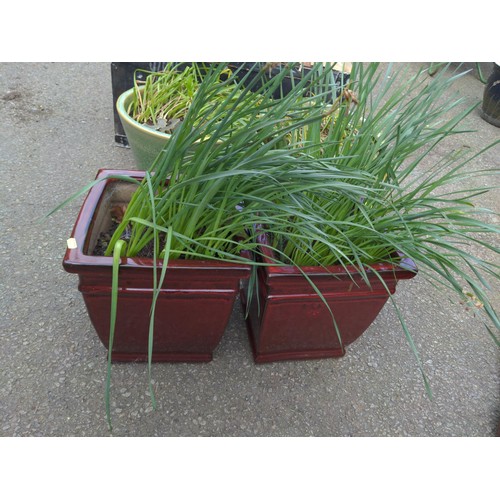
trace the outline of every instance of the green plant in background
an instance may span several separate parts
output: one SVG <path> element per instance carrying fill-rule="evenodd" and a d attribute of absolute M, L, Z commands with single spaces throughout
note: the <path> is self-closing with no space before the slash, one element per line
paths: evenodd
<path fill-rule="evenodd" d="M 206 64 L 193 63 L 185 67 L 183 63 L 168 63 L 162 71 L 154 72 L 139 69 L 134 71 L 134 96 L 127 110 L 130 116 L 139 123 L 149 125 L 162 132 L 171 133 L 185 116 L 207 70 Z M 234 89 L 235 85 L 224 85 L 219 92 L 212 97 L 216 102 L 222 102 Z M 221 81 L 227 78 L 232 73 L 228 67 L 218 74 Z M 205 119 L 206 112 L 214 102 L 207 102 L 205 108 L 200 110 L 199 119 Z M 137 79 L 138 73 L 147 75 L 144 81 Z"/>

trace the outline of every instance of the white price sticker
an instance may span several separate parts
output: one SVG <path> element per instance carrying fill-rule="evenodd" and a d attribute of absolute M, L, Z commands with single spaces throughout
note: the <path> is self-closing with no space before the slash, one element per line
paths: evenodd
<path fill-rule="evenodd" d="M 67 241 L 67 245 L 68 249 L 76 249 L 77 247 L 77 242 L 75 238 L 69 238 Z"/>

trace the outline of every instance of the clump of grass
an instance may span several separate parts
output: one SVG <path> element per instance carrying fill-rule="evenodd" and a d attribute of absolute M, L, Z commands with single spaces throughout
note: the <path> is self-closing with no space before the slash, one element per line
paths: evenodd
<path fill-rule="evenodd" d="M 333 104 L 324 97 L 339 94 L 328 82 L 329 65 L 315 64 L 289 94 L 277 100 L 269 98 L 291 69 L 286 67 L 262 86 L 259 94 L 248 91 L 252 86 L 231 75 L 223 82 L 224 64 L 209 68 L 181 125 L 151 168 L 154 202 L 145 188 L 137 191 L 121 224 L 130 224 L 133 232 L 126 251 L 133 256 L 152 239 L 159 245 L 154 232 L 172 230 L 171 256 L 239 260 L 239 250 L 257 248 L 246 232 L 258 223 L 268 231 L 279 262 L 297 265 L 353 265 L 362 270 L 376 262 L 397 260 L 401 254 L 412 259 L 431 280 L 449 287 L 464 299 L 464 287 L 477 297 L 496 327 L 500 327 L 497 315 L 489 305 L 485 288 L 488 278 L 499 279 L 498 264 L 480 259 L 469 251 L 471 243 L 500 253 L 483 235 L 498 234 L 499 228 L 483 221 L 484 211 L 474 205 L 473 200 L 486 189 L 465 189 L 461 183 L 470 176 L 493 176 L 495 169 L 467 170 L 474 157 L 461 152 L 449 152 L 434 165 L 425 167 L 423 159 L 448 137 L 464 132 L 457 127 L 475 106 L 458 111 L 461 99 L 442 99 L 460 75 L 446 77 L 444 71 L 430 81 L 424 69 L 416 75 L 379 71 L 378 64 L 354 64 L 349 85 Z M 119 230 L 109 245 L 109 255 L 119 236 Z M 225 94 L 221 101 L 214 101 L 215 95 Z M 194 152 L 189 147 L 195 142 L 199 144 Z M 199 115 L 208 117 L 201 124 Z"/>
<path fill-rule="evenodd" d="M 163 132 L 171 133 L 174 129 L 184 118 L 199 88 L 207 69 L 204 64 L 192 63 L 186 66 L 185 63 L 168 63 L 163 70 L 154 72 L 138 69 L 134 71 L 134 96 L 127 109 L 130 116 L 139 123 L 148 125 Z M 222 87 L 220 92 L 213 96 L 215 102 L 209 102 L 199 111 L 199 120 L 207 119 L 207 113 L 212 105 L 218 102 L 222 102 L 234 89 L 235 85 L 227 85 Z M 219 75 L 220 82 L 231 75 L 231 69 L 225 68 Z M 144 80 L 139 80 L 137 74 L 147 75 Z"/>
<path fill-rule="evenodd" d="M 473 160 L 483 152 L 450 151 L 431 165 L 424 159 L 451 136 L 465 132 L 457 127 L 475 106 L 460 111 L 461 99 L 444 99 L 459 76 L 446 77 L 445 69 L 430 81 L 425 68 L 417 74 L 381 72 L 378 64 L 353 64 L 348 88 L 338 89 L 330 80 L 331 67 L 318 63 L 281 99 L 270 98 L 294 66 L 284 64 L 273 78 L 242 76 L 239 69 L 228 75 L 225 63 L 207 66 L 183 118 L 134 195 L 108 247 L 106 255 L 112 255 L 117 244 L 122 245 L 127 256 L 133 256 L 152 241 L 156 258 L 164 264 L 159 281 L 153 271 L 155 295 L 160 287 L 169 258 L 212 259 L 235 263 L 247 259 L 240 253 L 245 250 L 258 255 L 253 264 L 259 267 L 259 245 L 254 237 L 256 226 L 267 232 L 276 265 L 296 265 L 300 270 L 309 265 L 355 266 L 366 280 L 374 262 L 404 265 L 403 258 L 411 258 L 432 285 L 443 286 L 467 302 L 472 296 L 495 343 L 500 344 L 493 330 L 500 330 L 500 321 L 488 298 L 489 280 L 500 280 L 499 263 L 478 257 L 478 246 L 498 256 L 500 248 L 490 237 L 498 237 L 499 227 L 484 221 L 486 211 L 475 205 L 476 198 L 491 188 L 466 188 L 464 182 L 470 177 L 499 175 L 494 168 L 474 168 Z M 396 307 L 404 331 L 427 384 L 413 340 L 400 313 Z M 132 229 L 126 243 L 119 243 L 125 228 Z M 121 249 L 113 254 L 117 261 L 122 253 Z M 259 84 L 259 93 L 249 90 Z M 342 96 L 331 102 L 330 96 Z M 499 140 L 488 147 L 498 147 Z"/>
<path fill-rule="evenodd" d="M 450 97 L 454 82 L 464 74 L 446 75 L 446 67 L 432 80 L 424 68 L 415 75 L 408 75 L 403 67 L 399 72 L 380 73 L 376 64 L 366 65 L 354 64 L 350 85 L 356 100 L 342 99 L 333 106 L 324 105 L 324 114 L 332 117 L 326 134 L 323 121 L 313 122 L 296 131 L 297 142 L 290 142 L 290 147 L 309 148 L 312 155 L 350 176 L 355 172 L 368 174 L 354 179 L 345 177 L 348 184 L 356 183 L 363 195 L 353 196 L 351 190 L 309 190 L 302 199 L 300 212 L 289 219 L 289 229 L 267 227 L 273 247 L 279 250 L 279 259 L 298 266 L 353 265 L 363 273 L 377 262 L 401 263 L 402 257 L 412 259 L 432 286 L 446 289 L 456 295 L 459 301 L 473 304 L 495 342 L 500 345 L 499 339 L 492 331 L 500 329 L 499 317 L 489 301 L 490 282 L 500 280 L 498 235 L 500 228 L 487 220 L 491 212 L 478 205 L 479 196 L 498 187 L 498 169 L 496 165 L 482 168 L 476 159 L 489 148 L 498 148 L 500 141 L 496 141 L 480 151 L 471 151 L 467 148 L 444 151 L 433 164 L 428 160 L 437 146 L 445 148 L 447 139 L 455 135 L 470 132 L 460 128 L 461 123 L 479 104 L 464 106 L 462 99 Z M 486 187 L 470 187 L 469 179 L 482 177 Z M 400 320 L 412 346 L 413 342 L 402 317 Z M 482 251 L 493 258 L 481 258 Z"/>
<path fill-rule="evenodd" d="M 466 188 L 463 182 L 472 177 L 498 175 L 498 169 L 492 168 L 470 170 L 471 163 L 482 151 L 469 154 L 467 150 L 445 152 L 435 164 L 429 166 L 427 159 L 432 151 L 450 136 L 466 132 L 458 128 L 464 118 L 476 108 L 476 104 L 457 111 L 462 103 L 460 99 L 443 100 L 460 74 L 447 78 L 443 72 L 434 79 L 429 79 L 425 70 L 411 77 L 402 73 L 381 75 L 376 64 L 365 66 L 355 64 L 350 78 L 356 102 L 345 98 L 336 105 L 326 132 L 321 121 L 306 125 L 300 133 L 305 138 L 301 147 L 309 147 L 313 154 L 346 173 L 356 171 L 368 173 L 363 179 L 366 195 L 355 199 L 341 191 L 311 191 L 307 199 L 307 214 L 316 218 L 309 228 L 322 228 L 317 238 L 295 231 L 295 220 L 291 222 L 286 244 L 280 243 L 290 260 L 301 265 L 328 265 L 346 262 L 360 266 L 386 260 L 397 251 L 418 262 L 423 269 L 430 269 L 446 282 L 451 278 L 443 269 L 457 270 L 458 261 L 466 263 L 469 270 L 474 269 L 473 280 L 463 273 L 460 277 L 476 291 L 482 280 L 477 278 L 476 272 L 481 270 L 498 280 L 497 265 L 486 263 L 462 250 L 459 242 L 469 249 L 471 243 L 492 249 L 484 234 L 498 234 L 499 228 L 484 222 L 484 210 L 475 206 L 474 199 L 490 188 Z M 484 149 L 498 146 L 498 141 Z M 325 114 L 330 111 L 325 104 Z"/>

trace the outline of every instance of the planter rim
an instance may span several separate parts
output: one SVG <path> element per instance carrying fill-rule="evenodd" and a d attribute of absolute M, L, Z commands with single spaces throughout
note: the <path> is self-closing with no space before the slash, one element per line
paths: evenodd
<path fill-rule="evenodd" d="M 82 266 L 87 267 L 113 267 L 113 257 L 88 255 L 83 250 L 91 221 L 97 209 L 99 201 L 108 183 L 121 179 L 106 179 L 112 175 L 128 176 L 139 180 L 145 177 L 145 172 L 136 170 L 104 169 L 98 169 L 96 180 L 102 180 L 89 190 L 81 208 L 70 237 L 76 241 L 76 248 L 67 247 L 63 261 L 63 266 L 66 271 L 72 273 L 78 273 Z M 212 269 L 215 265 L 218 269 L 246 273 L 250 272 L 250 264 L 221 262 L 215 259 L 194 260 L 170 259 L 168 265 L 168 269 L 190 269 L 196 271 L 207 269 Z M 120 268 L 133 268 L 152 269 L 155 267 L 153 258 L 137 257 L 122 257 L 120 261 Z M 156 267 L 160 270 L 163 264 L 162 260 L 157 259 Z"/>
<path fill-rule="evenodd" d="M 134 86 L 132 88 L 122 93 L 118 98 L 116 104 L 116 108 L 121 120 L 125 121 L 129 126 L 152 138 L 166 142 L 172 138 L 172 134 L 165 133 L 154 129 L 149 126 L 140 123 L 132 118 L 128 113 L 125 106 L 127 99 L 134 93 Z M 139 89 L 140 91 L 145 87 L 140 85 Z M 219 144 L 222 142 L 220 139 L 216 142 Z M 195 142 L 196 143 L 200 142 L 198 138 Z"/>
<path fill-rule="evenodd" d="M 150 127 L 140 123 L 132 118 L 128 113 L 126 109 L 125 104 L 127 100 L 134 92 L 134 86 L 132 88 L 122 93 L 118 98 L 116 104 L 116 108 L 118 113 L 122 120 L 126 121 L 130 126 L 139 129 L 144 132 L 144 133 L 162 140 L 167 140 L 171 138 L 171 134 L 169 134 L 155 130 Z M 140 85 L 139 90 L 141 90 L 145 87 Z"/>
<path fill-rule="evenodd" d="M 345 266 L 340 265 L 324 266 L 303 266 L 300 271 L 297 266 L 287 265 L 273 265 L 274 262 L 272 249 L 268 246 L 268 237 L 266 233 L 262 232 L 257 237 L 258 242 L 263 261 L 267 264 L 264 268 L 269 277 L 299 276 L 301 277 L 305 274 L 312 276 L 329 276 L 334 275 L 339 276 L 360 275 L 359 269 L 352 265 Z M 418 269 L 414 261 L 409 258 L 403 258 L 406 267 L 402 267 L 391 263 L 376 263 L 370 266 L 364 266 L 367 273 L 373 272 L 372 269 L 378 273 L 389 273 L 393 274 L 397 272 L 399 279 L 408 279 L 414 277 L 418 271 Z"/>

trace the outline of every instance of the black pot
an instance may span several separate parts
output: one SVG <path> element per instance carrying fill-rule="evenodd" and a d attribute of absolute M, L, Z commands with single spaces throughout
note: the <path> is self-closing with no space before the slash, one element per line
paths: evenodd
<path fill-rule="evenodd" d="M 259 63 L 230 62 L 228 66 L 232 70 L 236 72 L 236 79 L 244 78 L 249 73 L 251 74 L 246 77 L 246 85 L 251 85 L 251 91 L 258 92 L 261 86 L 267 81 L 273 77 L 283 68 L 282 63 L 276 63 L 272 65 L 263 62 Z M 310 69 L 306 66 L 290 69 L 290 75 L 285 77 L 280 86 L 273 92 L 273 98 L 279 99 L 287 95 L 303 76 L 309 73 Z M 330 93 L 325 97 L 326 102 L 331 102 L 340 95 L 343 88 L 348 82 L 350 75 L 336 70 L 332 70 L 336 89 L 335 96 Z M 260 81 L 255 80 L 261 69 L 270 66 L 261 74 Z"/>
<path fill-rule="evenodd" d="M 497 127 L 500 127 L 500 67 L 498 63 L 494 63 L 493 71 L 488 80 L 484 92 L 481 113 L 482 118 L 489 123 Z"/>

